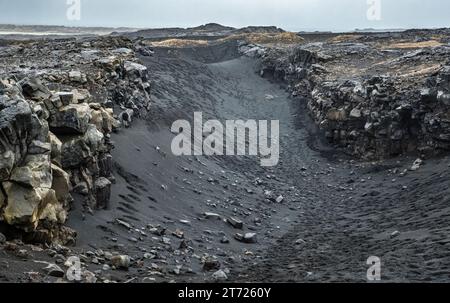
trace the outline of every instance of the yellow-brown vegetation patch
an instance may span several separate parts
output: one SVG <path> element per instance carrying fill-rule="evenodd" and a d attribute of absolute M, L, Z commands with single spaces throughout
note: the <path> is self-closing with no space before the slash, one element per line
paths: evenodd
<path fill-rule="evenodd" d="M 362 37 L 361 35 L 354 35 L 349 34 L 345 35 L 339 35 L 330 39 L 329 41 L 333 43 L 338 43 L 354 41 Z"/>
<path fill-rule="evenodd" d="M 443 45 L 442 43 L 436 40 L 427 40 L 429 41 L 415 42 L 402 42 L 394 43 L 386 45 L 383 46 L 384 49 L 393 49 L 391 48 L 398 49 L 414 49 L 418 48 L 435 47 Z"/>
<path fill-rule="evenodd" d="M 285 32 L 281 33 L 251 33 L 245 34 L 231 35 L 221 40 L 244 40 L 249 43 L 260 44 L 298 44 L 304 42 L 303 38 L 292 32 Z"/>
<path fill-rule="evenodd" d="M 187 47 L 204 46 L 208 45 L 208 41 L 204 40 L 198 40 L 178 39 L 169 39 L 165 40 L 156 42 L 149 42 L 148 44 L 152 46 L 159 47 L 180 47 L 178 48 Z"/>

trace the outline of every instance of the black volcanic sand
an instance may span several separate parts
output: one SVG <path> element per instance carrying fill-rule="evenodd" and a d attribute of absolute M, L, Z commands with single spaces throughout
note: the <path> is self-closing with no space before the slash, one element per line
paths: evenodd
<path fill-rule="evenodd" d="M 69 224 L 79 232 L 78 251 L 101 249 L 123 253 L 140 260 L 145 251 L 158 250 L 158 258 L 144 261 L 142 267 L 133 266 L 129 271 L 107 271 L 112 279 L 137 282 L 148 276 L 158 281 L 210 281 L 212 272 L 203 271 L 199 258 L 205 254 L 217 256 L 222 268 L 230 269 L 229 282 L 280 282 L 285 281 L 308 282 L 325 282 L 366 281 L 367 259 L 371 256 L 381 257 L 383 281 L 401 282 L 412 281 L 448 281 L 450 264 L 449 251 L 450 245 L 449 162 L 447 158 L 429 160 L 417 171 L 408 173 L 403 177 L 391 173 L 394 168 L 402 171 L 410 167 L 415 158 L 405 157 L 380 163 L 364 163 L 352 161 L 320 141 L 321 136 L 307 116 L 303 101 L 291 98 L 280 85 L 260 77 L 256 71 L 256 63 L 249 58 L 237 58 L 221 61 L 219 54 L 214 63 L 207 64 L 196 61 L 192 51 L 157 49 L 154 57 L 143 59 L 153 78 L 153 111 L 148 120 L 136 120 L 130 129 L 126 129 L 113 136 L 116 146 L 114 153 L 116 183 L 113 187 L 110 208 L 82 218 L 79 205 L 71 214 Z M 192 118 L 194 111 L 202 111 L 205 119 L 280 119 L 281 161 L 275 168 L 261 168 L 256 157 L 176 157 L 172 155 L 170 125 L 177 118 Z M 219 220 L 202 218 L 203 212 L 214 212 L 224 217 L 235 216 L 244 222 L 244 232 L 257 232 L 258 244 L 243 244 L 232 238 L 239 231 Z M 171 244 L 165 244 L 145 228 L 148 224 L 164 226 Z M 178 254 L 177 250 L 182 240 L 170 235 L 177 229 L 183 230 L 186 243 L 192 248 L 187 255 Z M 140 236 L 116 223 L 116 219 L 124 220 L 136 229 L 145 230 L 147 235 L 136 243 L 129 239 Z M 284 196 L 284 202 L 278 203 L 264 201 L 264 190 L 272 190 L 275 194 Z M 162 275 L 150 275 L 149 268 L 153 262 L 161 268 Z M 17 262 L 9 270 L 25 270 L 27 263 Z M 225 236 L 231 241 L 227 245 L 219 241 Z M 89 265 L 90 270 L 102 269 L 100 265 Z M 199 58 L 205 58 L 204 49 L 199 49 Z M 172 272 L 177 265 L 182 265 L 179 273 Z M 256 186 L 257 177 L 264 182 Z M 397 230 L 399 234 L 391 236 Z"/>

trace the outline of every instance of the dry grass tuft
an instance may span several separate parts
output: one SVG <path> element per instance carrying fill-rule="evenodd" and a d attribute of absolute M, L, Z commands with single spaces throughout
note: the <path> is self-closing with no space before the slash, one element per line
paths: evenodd
<path fill-rule="evenodd" d="M 358 35 L 353 35 L 347 34 L 345 35 L 339 35 L 330 39 L 329 41 L 333 43 L 338 43 L 349 42 L 357 40 L 364 36 Z"/>
<path fill-rule="evenodd" d="M 169 39 L 165 40 L 156 42 L 150 42 L 149 45 L 157 47 L 179 47 L 177 48 L 187 47 L 206 46 L 208 45 L 208 41 L 204 40 L 198 40 L 178 39 Z"/>
<path fill-rule="evenodd" d="M 281 33 L 249 33 L 233 35 L 228 36 L 216 41 L 223 42 L 234 40 L 243 40 L 249 43 L 258 44 L 298 44 L 304 42 L 303 38 L 292 32 L 285 32 Z M 161 41 L 146 42 L 146 44 L 151 46 L 158 47 L 171 47 L 175 48 L 192 47 L 207 46 L 209 42 L 206 40 L 180 39 L 172 38 L 174 39 L 168 39 Z"/>
<path fill-rule="evenodd" d="M 430 47 L 435 47 L 444 45 L 440 42 L 436 40 L 428 40 L 430 41 L 416 42 L 406 42 L 394 43 L 387 45 L 382 48 L 387 49 L 393 49 L 391 48 L 398 49 L 416 49 Z"/>
<path fill-rule="evenodd" d="M 303 38 L 292 32 L 285 32 L 281 33 L 251 33 L 247 34 L 231 35 L 221 40 L 244 40 L 249 43 L 260 44 L 298 44 L 304 42 Z"/>

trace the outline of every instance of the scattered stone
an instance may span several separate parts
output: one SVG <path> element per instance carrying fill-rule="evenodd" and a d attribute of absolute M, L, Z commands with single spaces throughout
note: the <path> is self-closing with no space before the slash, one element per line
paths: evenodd
<path fill-rule="evenodd" d="M 131 262 L 131 258 L 127 255 L 114 255 L 116 256 L 112 256 L 110 260 L 112 266 L 113 266 L 118 269 L 128 269 L 130 266 Z"/>
<path fill-rule="evenodd" d="M 65 276 L 65 271 L 61 269 L 58 265 L 54 264 L 48 264 L 48 266 L 44 268 L 44 270 L 49 276 L 61 278 Z"/>
<path fill-rule="evenodd" d="M 355 118 L 357 119 L 361 118 L 362 114 L 360 110 L 358 109 L 354 109 L 350 112 L 350 116 L 351 118 Z"/>
<path fill-rule="evenodd" d="M 401 234 L 400 233 L 399 231 L 393 231 L 395 232 L 391 233 L 390 237 L 393 238 L 397 237 Z"/>
<path fill-rule="evenodd" d="M 420 159 L 416 159 L 410 169 L 412 171 L 416 171 L 422 166 L 423 162 L 423 160 L 419 158 Z"/>
<path fill-rule="evenodd" d="M 227 218 L 227 223 L 231 225 L 233 227 L 237 229 L 243 229 L 243 222 L 233 217 L 229 217 L 231 218 Z"/>
<path fill-rule="evenodd" d="M 125 61 L 124 65 L 124 69 L 126 73 L 130 76 L 135 77 L 142 77 L 146 74 L 147 70 L 147 67 L 143 65 L 133 62 L 129 61 Z"/>
<path fill-rule="evenodd" d="M 182 265 L 177 265 L 177 267 L 176 265 L 174 269 L 173 267 L 173 273 L 176 275 L 180 275 L 182 267 Z"/>
<path fill-rule="evenodd" d="M 89 188 L 87 183 L 85 182 L 81 182 L 77 184 L 76 184 L 73 189 L 74 192 L 85 196 L 89 194 Z"/>
<path fill-rule="evenodd" d="M 40 80 L 35 78 L 30 79 L 26 78 L 19 82 L 19 84 L 22 89 L 25 96 L 34 100 L 39 101 L 44 100 L 50 98 L 51 94 L 51 93 L 46 86 L 44 86 Z"/>
<path fill-rule="evenodd" d="M 207 219 L 213 219 L 220 220 L 221 218 L 222 217 L 218 214 L 210 212 L 206 212 L 202 215 Z"/>
<path fill-rule="evenodd" d="M 87 283 L 95 283 L 97 282 L 97 278 L 95 274 L 87 270 L 84 270 L 82 274 L 83 280 Z"/>
<path fill-rule="evenodd" d="M 150 233 L 158 236 L 163 236 L 165 234 L 166 230 L 167 229 L 161 226 L 156 226 L 158 227 L 153 227 L 149 229 Z"/>
<path fill-rule="evenodd" d="M 21 249 L 16 252 L 16 256 L 23 259 L 27 259 L 30 258 L 31 255 L 30 254 L 26 249 Z"/>
<path fill-rule="evenodd" d="M 301 245 L 306 244 L 306 241 L 302 239 L 298 239 L 295 241 L 295 245 Z"/>
<path fill-rule="evenodd" d="M 219 261 L 215 259 L 209 258 L 208 258 L 204 261 L 203 266 L 203 270 L 207 271 L 218 270 L 220 269 L 221 265 Z"/>
<path fill-rule="evenodd" d="M 73 82 L 82 83 L 86 83 L 87 81 L 86 75 L 82 73 L 79 71 L 70 71 L 68 77 L 69 75 L 69 80 Z"/>
<path fill-rule="evenodd" d="M 230 240 L 225 236 L 224 235 L 220 241 L 220 243 L 225 244 L 231 243 L 230 242 Z"/>
<path fill-rule="evenodd" d="M 180 239 L 183 239 L 184 237 L 184 232 L 182 230 L 178 229 L 176 229 L 173 233 L 172 231 L 172 235 Z"/>
<path fill-rule="evenodd" d="M 278 203 L 282 203 L 284 201 L 284 197 L 281 195 L 277 197 L 275 201 Z"/>
<path fill-rule="evenodd" d="M 217 282 L 222 282 L 228 280 L 228 277 L 226 273 L 222 270 L 218 270 L 212 275 L 212 279 Z"/>
<path fill-rule="evenodd" d="M 131 224 L 128 223 L 122 220 L 118 219 L 116 219 L 116 223 L 130 230 L 132 229 L 132 228 Z"/>
<path fill-rule="evenodd" d="M 152 259 L 156 258 L 156 255 L 150 253 L 146 253 L 142 256 L 146 259 Z"/>
<path fill-rule="evenodd" d="M 251 244 L 257 243 L 257 237 L 256 233 L 250 233 L 242 234 L 239 233 L 235 234 L 235 239 L 240 242 Z"/>
<path fill-rule="evenodd" d="M 183 239 L 180 243 L 179 248 L 180 250 L 184 250 L 189 248 L 187 242 L 184 240 Z"/>

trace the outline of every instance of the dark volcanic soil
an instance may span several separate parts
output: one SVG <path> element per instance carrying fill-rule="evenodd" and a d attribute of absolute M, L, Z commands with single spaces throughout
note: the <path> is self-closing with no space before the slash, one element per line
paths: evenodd
<path fill-rule="evenodd" d="M 200 61 L 195 60 L 195 52 L 157 50 L 155 56 L 143 59 L 154 79 L 153 112 L 148 121 L 135 121 L 133 127 L 116 134 L 114 156 L 116 170 L 110 209 L 83 218 L 79 209 L 72 211 L 69 224 L 79 232 L 78 251 L 98 249 L 121 252 L 143 261 L 141 265 L 131 267 L 129 271 L 116 271 L 104 273 L 114 280 L 151 281 L 210 281 L 212 273 L 202 269 L 202 258 L 213 255 L 220 261 L 222 269 L 229 269 L 228 281 L 257 282 L 307 281 L 324 282 L 366 281 L 367 259 L 373 255 L 382 259 L 382 281 L 404 282 L 409 281 L 450 281 L 448 252 L 450 247 L 449 163 L 448 158 L 429 160 L 417 171 L 399 177 L 392 171 L 408 169 L 415 159 L 407 157 L 379 163 L 362 163 L 348 159 L 320 141 L 321 135 L 310 122 L 301 100 L 291 98 L 281 86 L 260 77 L 256 72 L 256 62 L 248 58 L 230 58 L 230 52 L 224 52 L 226 61 L 208 56 L 208 64 L 204 63 L 205 54 L 199 54 Z M 174 157 L 169 148 L 174 135 L 169 132 L 171 123 L 177 118 L 192 118 L 194 111 L 202 111 L 205 119 L 249 119 L 280 120 L 280 165 L 270 169 L 260 167 L 258 159 L 249 157 Z M 215 212 L 224 218 L 232 216 L 244 221 L 244 232 L 257 232 L 258 244 L 245 244 L 232 239 L 237 230 L 220 220 L 203 217 L 204 212 Z M 285 198 L 280 204 L 265 200 L 264 190 L 269 190 Z M 159 225 L 167 229 L 165 238 L 149 233 L 149 227 Z M 184 232 L 184 240 L 171 234 L 178 230 Z M 117 223 L 116 218 L 130 224 L 131 230 Z M 143 258 L 145 251 L 156 256 L 150 259 Z M 181 243 L 186 244 L 189 249 L 179 249 Z M 230 243 L 220 243 L 225 236 Z M 93 271 L 102 267 L 90 265 Z"/>
<path fill-rule="evenodd" d="M 378 256 L 382 262 L 382 280 L 387 281 L 448 281 L 450 274 L 445 268 L 449 268 L 450 262 L 448 255 L 450 242 L 448 221 L 450 214 L 447 181 L 449 177 L 447 158 L 430 160 L 419 171 L 409 172 L 403 178 L 394 173 L 395 169 L 401 171 L 409 168 L 415 159 L 407 157 L 379 163 L 360 163 L 348 160 L 320 142 L 320 135 L 310 121 L 301 100 L 288 98 L 288 94 L 277 85 L 259 77 L 251 60 L 242 58 L 208 65 L 197 65 L 209 75 L 213 73 L 212 80 L 200 89 L 198 97 L 190 98 L 176 94 L 184 104 L 213 112 L 220 119 L 276 119 L 281 121 L 281 163 L 272 171 L 263 173 L 254 161 L 245 160 L 223 159 L 215 161 L 227 171 L 246 176 L 250 187 L 253 179 L 269 173 L 276 176 L 278 182 L 267 187 L 288 198 L 280 205 L 268 205 L 277 214 L 268 219 L 268 230 L 261 226 L 257 233 L 266 234 L 274 229 L 277 233 L 261 239 L 276 242 L 267 247 L 263 240 L 257 249 L 257 257 L 233 267 L 231 280 L 250 281 L 366 281 L 367 259 L 371 256 Z M 184 73 L 180 67 L 177 72 L 182 74 L 177 81 L 193 77 L 183 84 L 188 90 L 201 85 L 191 71 Z M 245 195 L 237 193 L 234 197 L 247 207 L 254 207 Z M 210 107 L 205 108 L 202 102 L 211 101 Z M 261 189 L 255 188 L 256 192 L 261 200 Z M 211 159 L 205 159 L 209 171 Z M 256 249 L 251 246 L 247 248 L 237 244 L 242 249 Z M 226 190 L 226 196 L 233 196 L 230 192 Z M 159 82 L 159 87 L 169 87 Z M 284 234 L 280 239 L 277 234 Z"/>

